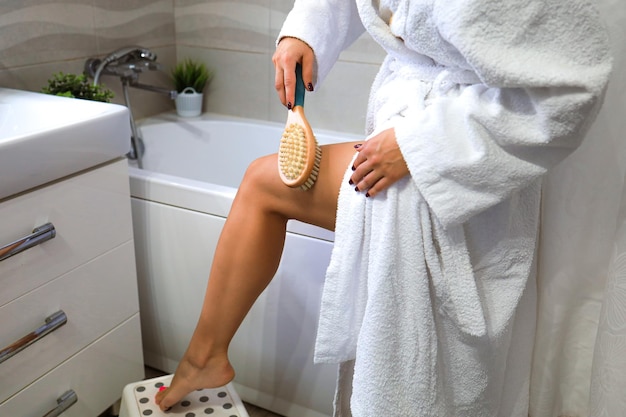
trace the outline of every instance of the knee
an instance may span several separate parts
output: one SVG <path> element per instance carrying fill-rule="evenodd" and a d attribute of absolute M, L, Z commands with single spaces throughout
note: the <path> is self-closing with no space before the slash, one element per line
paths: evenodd
<path fill-rule="evenodd" d="M 259 158 L 253 161 L 248 167 L 245 173 L 240 186 L 240 190 L 254 190 L 259 191 L 266 190 L 275 185 L 277 179 L 279 179 L 278 174 L 277 162 L 276 155 L 267 155 Z"/>

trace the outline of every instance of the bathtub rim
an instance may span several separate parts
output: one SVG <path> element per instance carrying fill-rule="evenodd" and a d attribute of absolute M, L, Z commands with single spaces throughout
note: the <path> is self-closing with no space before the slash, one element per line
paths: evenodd
<path fill-rule="evenodd" d="M 238 122 L 246 124 L 252 123 L 270 127 L 278 128 L 282 130 L 286 125 L 281 122 L 245 117 L 209 112 L 203 113 L 199 116 L 193 117 L 184 117 L 178 116 L 176 112 L 173 110 L 160 113 L 137 120 L 137 126 L 140 130 L 142 126 L 150 126 L 162 123 L 180 123 L 204 121 L 223 121 Z M 323 137 L 342 137 L 342 140 L 325 141 L 321 140 L 319 144 L 335 143 L 355 141 L 364 141 L 366 136 L 348 132 L 334 131 L 326 129 L 320 129 L 316 128 L 315 132 Z"/>

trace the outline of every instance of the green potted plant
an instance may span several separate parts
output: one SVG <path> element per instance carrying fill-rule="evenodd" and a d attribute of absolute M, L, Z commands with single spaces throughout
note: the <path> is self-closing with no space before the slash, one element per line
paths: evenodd
<path fill-rule="evenodd" d="M 183 117 L 192 117 L 200 115 L 202 111 L 203 93 L 204 88 L 210 81 L 213 74 L 204 63 L 190 58 L 181 61 L 172 69 L 171 74 L 178 95 L 175 101 L 178 114 Z"/>
<path fill-rule="evenodd" d="M 52 76 L 54 77 L 48 80 L 48 85 L 42 88 L 41 93 L 61 96 L 95 101 L 108 102 L 114 97 L 113 92 L 107 88 L 101 85 L 93 85 L 84 74 L 67 74 L 60 72 Z"/>

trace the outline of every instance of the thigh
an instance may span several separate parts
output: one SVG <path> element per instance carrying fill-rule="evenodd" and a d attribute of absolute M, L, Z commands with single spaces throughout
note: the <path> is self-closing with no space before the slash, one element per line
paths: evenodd
<path fill-rule="evenodd" d="M 250 202 L 255 201 L 264 209 L 288 219 L 294 219 L 319 226 L 334 231 L 339 189 L 346 170 L 355 154 L 354 145 L 359 142 L 348 142 L 322 146 L 322 155 L 319 174 L 315 185 L 309 190 L 288 187 L 282 182 L 278 173 L 277 155 L 271 155 L 261 158 L 253 163 L 248 170 L 239 192 Z"/>

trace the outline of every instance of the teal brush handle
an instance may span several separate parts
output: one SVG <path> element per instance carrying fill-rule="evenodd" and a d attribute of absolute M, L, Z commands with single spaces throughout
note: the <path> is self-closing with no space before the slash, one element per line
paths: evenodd
<path fill-rule="evenodd" d="M 304 105 L 305 88 L 304 83 L 302 77 L 302 68 L 299 62 L 296 66 L 296 82 L 295 99 L 295 103 L 294 107 L 299 106 L 303 107 Z"/>

